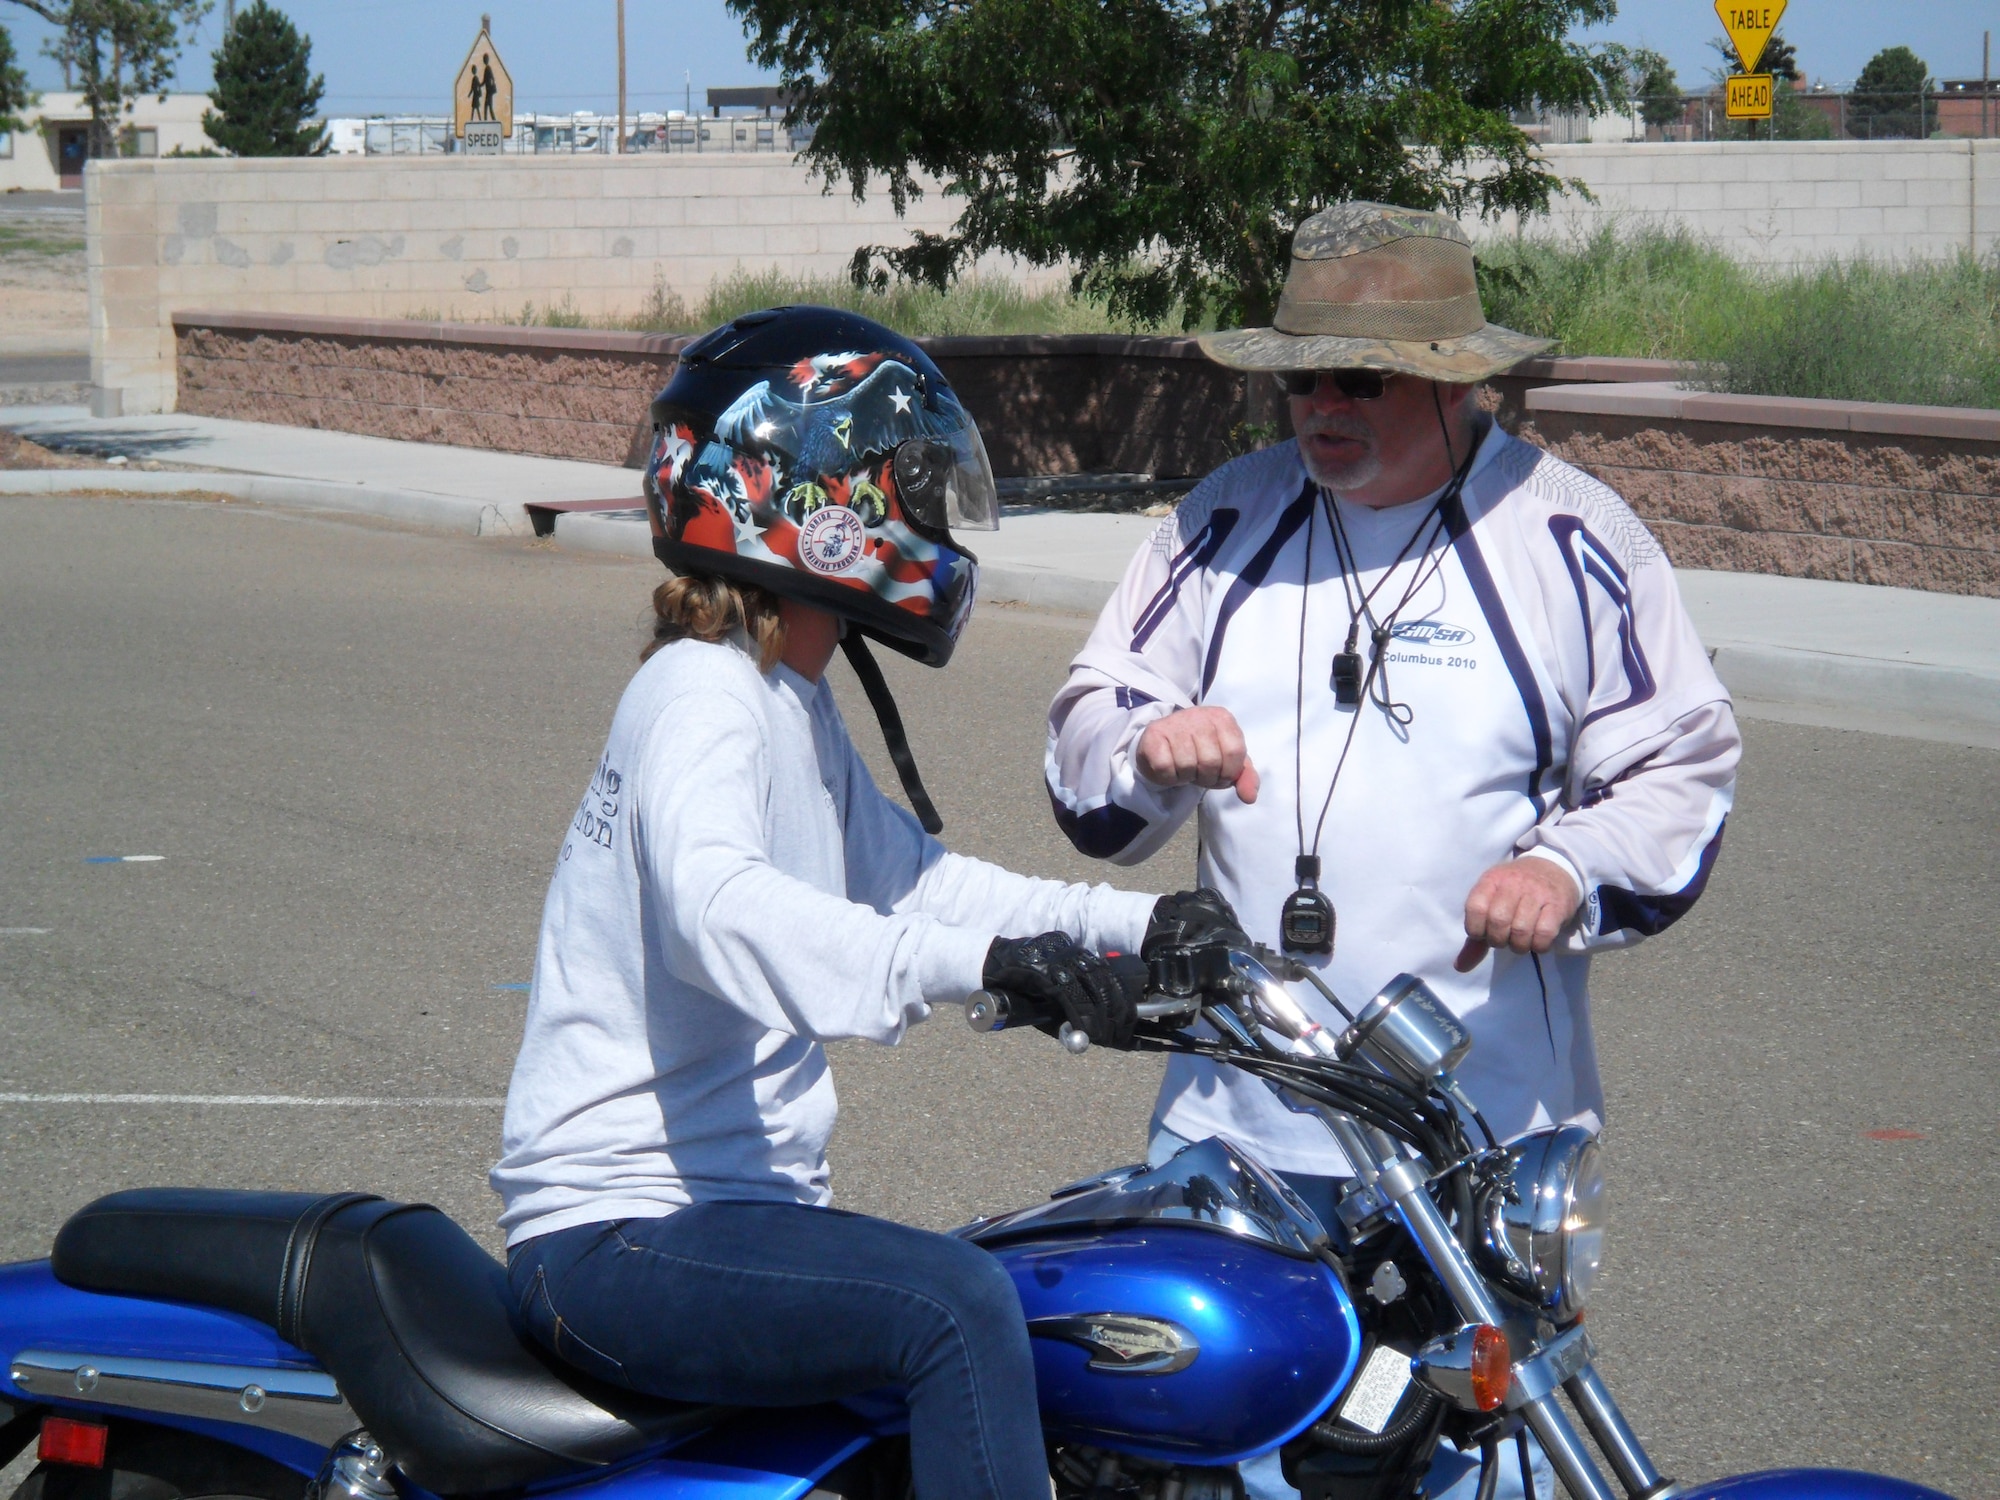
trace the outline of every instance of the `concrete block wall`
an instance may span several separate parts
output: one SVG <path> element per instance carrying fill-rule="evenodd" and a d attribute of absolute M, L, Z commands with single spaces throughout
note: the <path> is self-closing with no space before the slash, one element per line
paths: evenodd
<path fill-rule="evenodd" d="M 97 161 L 85 172 L 93 382 L 101 410 L 168 411 L 175 407 L 174 312 L 190 308 L 309 313 L 350 317 L 485 320 L 517 316 L 525 304 L 564 304 L 589 317 L 637 312 L 658 286 L 692 304 L 731 271 L 778 266 L 791 274 L 840 275 L 861 244 L 904 244 L 915 230 L 948 230 L 958 205 L 928 191 L 900 221 L 882 192 L 857 205 L 844 189 L 830 194 L 791 158 L 766 153 L 629 157 L 455 157 Z M 1026 282 L 1051 277 L 997 265 Z"/>
<path fill-rule="evenodd" d="M 1877 142 L 1673 143 L 1549 146 L 1541 153 L 1552 171 L 1583 184 L 1592 196 L 1567 195 L 1545 219 L 1467 225 L 1476 236 L 1518 234 L 1587 234 L 1606 223 L 1684 225 L 1742 259 L 1769 264 L 1793 264 L 1865 254 L 1877 258 L 1941 258 L 1964 252 L 1988 256 L 2000 243 L 2000 139 Z"/>
<path fill-rule="evenodd" d="M 838 276 L 858 245 L 904 243 L 913 232 L 948 230 L 958 203 L 930 190 L 899 221 L 879 191 L 858 205 L 782 154 L 623 157 L 480 157 L 94 161 L 85 172 L 93 377 L 102 410 L 167 411 L 175 402 L 173 313 L 186 309 L 487 321 L 518 315 L 525 303 L 564 303 L 593 317 L 635 313 L 657 284 L 691 304 L 738 267 Z M 1550 167 L 1594 195 L 1563 198 L 1547 220 L 1469 224 L 1475 235 L 1586 232 L 1604 221 L 1681 223 L 1742 258 L 1777 264 L 1859 254 L 1900 258 L 1992 253 L 2000 240 L 2000 140 L 1986 141 L 1576 145 L 1545 148 Z M 1061 278 L 996 262 L 991 268 L 1032 282 Z"/>

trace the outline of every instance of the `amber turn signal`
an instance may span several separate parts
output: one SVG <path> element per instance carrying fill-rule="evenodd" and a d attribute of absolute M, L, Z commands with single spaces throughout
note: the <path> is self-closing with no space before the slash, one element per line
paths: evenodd
<path fill-rule="evenodd" d="M 1511 1383 L 1511 1351 L 1505 1331 L 1492 1325 L 1480 1325 L 1474 1331 L 1470 1368 L 1471 1391 L 1477 1408 L 1484 1412 L 1496 1411 L 1503 1405 Z"/>
<path fill-rule="evenodd" d="M 44 1418 L 40 1430 L 37 1455 L 40 1462 L 94 1468 L 103 1468 L 108 1444 L 108 1426 L 54 1415 Z"/>

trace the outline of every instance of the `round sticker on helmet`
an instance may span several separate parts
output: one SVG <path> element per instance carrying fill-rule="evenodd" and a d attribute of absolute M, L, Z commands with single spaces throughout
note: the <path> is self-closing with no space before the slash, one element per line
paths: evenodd
<path fill-rule="evenodd" d="M 837 576 L 850 572 L 862 561 L 865 551 L 865 526 L 859 514 L 846 506 L 824 506 L 810 514 L 801 525 L 798 556 L 807 568 L 822 575 Z"/>

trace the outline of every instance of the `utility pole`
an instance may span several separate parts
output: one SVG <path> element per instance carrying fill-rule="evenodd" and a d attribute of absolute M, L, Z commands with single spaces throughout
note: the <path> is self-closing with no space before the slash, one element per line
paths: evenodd
<path fill-rule="evenodd" d="M 1981 91 L 1982 117 L 1981 139 L 1988 138 L 1990 125 L 1989 117 L 1990 105 L 1990 44 L 1991 34 L 1989 30 L 1983 33 Z"/>
<path fill-rule="evenodd" d="M 223 28 L 225 36 L 233 26 L 235 6 L 233 0 L 224 0 L 223 11 Z"/>
<path fill-rule="evenodd" d="M 617 36 L 618 101 L 617 154 L 624 154 L 626 150 L 626 116 L 627 102 L 625 0 L 616 0 Z"/>

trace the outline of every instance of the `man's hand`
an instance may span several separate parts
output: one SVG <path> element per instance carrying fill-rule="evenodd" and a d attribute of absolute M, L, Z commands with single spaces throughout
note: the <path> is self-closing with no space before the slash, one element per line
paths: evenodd
<path fill-rule="evenodd" d="M 1243 803 L 1255 802 L 1260 779 L 1249 758 L 1241 729 L 1227 708 L 1197 707 L 1173 712 L 1147 726 L 1136 748 L 1136 764 L 1140 775 L 1153 784 L 1166 787 L 1193 784 L 1210 790 L 1233 786 Z"/>
<path fill-rule="evenodd" d="M 1466 900 L 1464 923 L 1468 938 L 1454 965 L 1462 974 L 1476 967 L 1490 948 L 1505 947 L 1516 953 L 1546 953 L 1580 904 L 1581 894 L 1572 878 L 1551 860 L 1526 856 L 1497 865 L 1482 875 Z"/>

